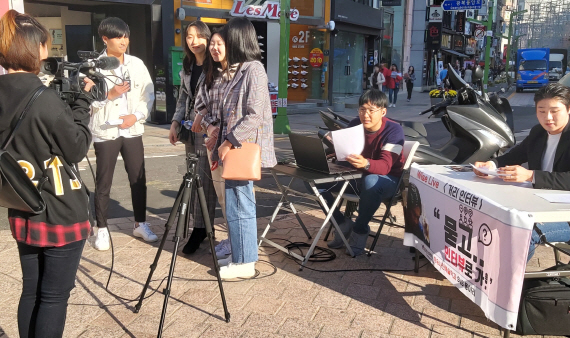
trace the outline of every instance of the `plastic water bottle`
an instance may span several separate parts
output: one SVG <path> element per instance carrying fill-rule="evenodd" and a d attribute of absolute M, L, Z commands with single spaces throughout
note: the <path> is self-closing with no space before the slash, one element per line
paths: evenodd
<path fill-rule="evenodd" d="M 182 120 L 181 123 L 186 129 L 190 130 L 193 124 L 193 121 L 191 120 Z"/>

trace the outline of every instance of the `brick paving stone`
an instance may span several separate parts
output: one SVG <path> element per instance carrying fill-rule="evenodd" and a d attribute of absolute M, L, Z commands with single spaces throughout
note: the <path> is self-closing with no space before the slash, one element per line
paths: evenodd
<path fill-rule="evenodd" d="M 285 338 L 285 336 L 280 334 L 271 333 L 265 332 L 267 331 L 250 329 L 244 332 L 240 337 L 241 338 Z"/>
<path fill-rule="evenodd" d="M 317 306 L 321 306 L 342 309 L 346 309 L 351 299 L 349 297 L 337 292 L 330 290 L 321 290 L 317 295 L 313 301 L 312 304 Z"/>
<path fill-rule="evenodd" d="M 426 326 L 433 325 L 441 326 L 458 327 L 460 322 L 460 316 L 447 311 L 434 308 L 425 308 L 422 314 L 420 322 Z"/>
<path fill-rule="evenodd" d="M 446 298 L 438 296 L 418 294 L 415 297 L 412 307 L 417 310 L 420 311 L 426 308 L 435 308 L 444 310 L 448 310 L 451 302 L 450 298 Z"/>
<path fill-rule="evenodd" d="M 464 315 L 461 319 L 461 323 L 460 327 L 466 329 L 470 331 L 478 332 L 486 334 L 500 334 L 499 326 L 491 321 L 484 317 L 480 317 L 467 315 Z"/>
<path fill-rule="evenodd" d="M 432 333 L 430 338 L 443 338 L 447 337 L 462 338 L 470 338 L 474 335 L 471 331 L 463 328 L 459 328 L 440 325 L 435 324 L 432 329 Z"/>
<path fill-rule="evenodd" d="M 278 299 L 285 290 L 285 286 L 277 285 L 278 281 L 273 281 L 271 277 L 264 281 L 264 283 L 255 283 L 253 287 L 245 295 L 252 295 L 268 298 Z"/>
<path fill-rule="evenodd" d="M 363 299 L 376 299 L 379 293 L 379 289 L 376 287 L 366 285 L 356 284 L 350 284 L 347 288 L 345 294 L 350 297 L 354 298 Z"/>
<path fill-rule="evenodd" d="M 443 297 L 450 298 L 454 300 L 457 299 L 464 301 L 466 300 L 466 296 L 454 286 L 450 285 L 442 285 L 440 289 L 440 291 L 439 295 Z"/>
<path fill-rule="evenodd" d="M 393 304 L 399 304 L 411 306 L 414 301 L 414 294 L 407 295 L 407 293 L 389 289 L 384 289 L 378 294 L 377 300 L 382 301 Z"/>
<path fill-rule="evenodd" d="M 296 299 L 301 300 L 309 304 L 315 299 L 319 292 L 317 288 L 308 289 L 308 290 L 303 289 L 299 289 L 292 287 L 288 287 L 281 295 L 279 299 L 286 300 Z"/>
<path fill-rule="evenodd" d="M 394 290 L 402 292 L 406 290 L 408 281 L 402 278 L 397 277 L 388 275 L 384 275 L 376 278 L 373 284 L 374 287 L 378 287 L 385 290 Z"/>
<path fill-rule="evenodd" d="M 333 308 L 321 307 L 316 315 L 313 320 L 315 322 L 327 325 L 342 327 L 349 327 L 356 314 L 357 313 L 346 310 L 333 309 Z"/>
<path fill-rule="evenodd" d="M 428 338 L 431 333 L 430 327 L 425 325 L 418 322 L 411 322 L 397 318 L 395 319 L 390 331 L 390 335 L 395 335 L 403 337 L 424 338 Z"/>
<path fill-rule="evenodd" d="M 321 332 L 318 338 L 336 338 L 340 337 L 347 338 L 359 338 L 363 330 L 360 328 L 348 328 L 340 327 L 333 325 L 329 325 L 331 326 L 325 324 L 321 331 Z"/>
<path fill-rule="evenodd" d="M 199 337 L 210 338 L 219 338 L 238 337 L 242 335 L 246 330 L 242 328 L 228 327 L 223 325 L 212 325 L 206 329 Z"/>
<path fill-rule="evenodd" d="M 272 298 L 254 296 L 251 301 L 250 301 L 245 305 L 244 310 L 250 312 L 264 313 L 274 315 L 282 306 L 285 301 Z"/>
<path fill-rule="evenodd" d="M 421 312 L 415 310 L 408 305 L 396 304 L 392 303 L 388 303 L 384 311 L 387 315 L 395 317 L 401 319 L 409 321 L 415 321 L 419 322 L 421 318 Z"/>
<path fill-rule="evenodd" d="M 463 300 L 459 299 L 452 299 L 450 311 L 455 313 L 469 315 L 473 315 L 477 316 L 484 317 L 483 311 L 474 303 L 468 300 L 465 296 Z"/>
<path fill-rule="evenodd" d="M 263 331 L 267 333 L 276 333 L 284 320 L 284 319 L 279 316 L 270 315 L 261 313 L 252 313 L 245 322 L 243 326 L 245 328 L 254 328 L 257 330 Z"/>
<path fill-rule="evenodd" d="M 394 319 L 393 317 L 382 315 L 377 315 L 366 313 L 357 314 L 352 323 L 351 327 L 356 328 L 361 328 L 366 329 L 373 330 L 379 333 L 388 333 Z"/>
<path fill-rule="evenodd" d="M 118 338 L 124 335 L 125 331 L 119 328 L 112 329 L 94 326 L 88 326 L 85 331 L 84 331 L 77 337 L 82 338 L 98 338 L 102 337 L 113 338 Z"/>
<path fill-rule="evenodd" d="M 300 337 L 304 338 L 317 337 L 320 333 L 322 324 L 308 321 L 303 319 L 295 318 L 287 318 L 277 333 L 283 334 L 289 337 Z"/>
<path fill-rule="evenodd" d="M 205 323 L 210 316 L 206 311 L 198 308 L 187 306 L 181 306 L 177 311 L 168 315 L 169 325 L 165 326 L 164 333 L 165 336 L 180 337 L 198 337 L 205 329 L 205 328 L 210 325 Z"/>
<path fill-rule="evenodd" d="M 196 289 L 192 288 L 187 290 L 180 298 L 181 301 L 187 303 L 191 305 L 205 305 L 211 303 L 213 299 L 217 297 L 220 294 L 218 290 L 208 290 Z"/>
<path fill-rule="evenodd" d="M 303 318 L 307 320 L 311 320 L 315 315 L 319 309 L 319 306 L 312 305 L 312 304 L 301 299 L 297 299 L 294 301 L 290 300 L 284 303 L 284 304 L 279 310 L 276 314 L 276 316 L 284 318 Z"/>
<path fill-rule="evenodd" d="M 384 310 L 388 302 L 384 301 L 365 299 L 360 300 L 356 299 L 352 299 L 347 307 L 347 311 L 358 313 L 358 314 L 363 313 L 367 313 L 379 315 L 384 315 Z"/>

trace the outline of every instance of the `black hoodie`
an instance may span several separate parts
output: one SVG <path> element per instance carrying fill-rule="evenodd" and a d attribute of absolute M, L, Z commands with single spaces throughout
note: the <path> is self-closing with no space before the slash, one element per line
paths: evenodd
<path fill-rule="evenodd" d="M 80 184 L 79 174 L 72 165 L 81 161 L 87 153 L 91 140 L 91 134 L 88 127 L 90 99 L 82 94 L 71 106 L 62 101 L 55 90 L 48 88 L 39 96 L 26 115 L 7 150 L 23 167 L 33 182 L 37 182 L 42 176 L 46 166 L 54 154 L 56 158 L 47 170 L 48 180 L 43 188 L 42 195 L 46 203 L 46 210 L 37 216 L 9 208 L 9 218 L 13 236 L 18 241 L 37 246 L 60 246 L 87 238 L 89 227 L 89 214 L 87 189 Z M 31 73 L 15 73 L 0 76 L 0 144 L 4 143 L 18 117 L 36 89 L 42 84 L 38 77 Z"/>

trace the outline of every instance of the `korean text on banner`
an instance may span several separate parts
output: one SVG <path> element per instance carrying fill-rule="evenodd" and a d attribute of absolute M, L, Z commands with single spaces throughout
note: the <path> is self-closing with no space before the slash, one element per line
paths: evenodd
<path fill-rule="evenodd" d="M 485 196 L 478 195 L 461 184 L 461 180 L 438 174 L 425 167 L 421 167 L 414 164 L 411 169 L 405 212 L 406 227 L 403 245 L 412 246 L 421 251 L 440 272 L 464 294 L 481 308 L 489 319 L 504 328 L 515 330 L 533 221 L 528 215 L 515 210 L 502 207 Z"/>

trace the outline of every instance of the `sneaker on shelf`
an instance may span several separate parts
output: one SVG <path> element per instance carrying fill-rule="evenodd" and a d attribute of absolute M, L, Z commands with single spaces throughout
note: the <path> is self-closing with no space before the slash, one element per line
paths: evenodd
<path fill-rule="evenodd" d="M 229 239 L 226 239 L 222 241 L 215 247 L 216 253 L 217 258 L 220 259 L 226 258 L 227 256 L 231 255 L 231 245 Z"/>
<path fill-rule="evenodd" d="M 96 231 L 94 227 L 94 234 L 95 235 L 90 238 L 90 243 L 93 248 L 99 251 L 105 251 L 110 249 L 110 241 L 108 229 L 109 228 L 105 227 L 103 228 L 97 228 L 97 230 Z"/>
<path fill-rule="evenodd" d="M 154 242 L 158 240 L 158 237 L 150 230 L 149 225 L 151 225 L 147 222 L 139 222 L 137 227 L 135 222 L 135 227 L 133 230 L 133 236 L 142 238 L 147 242 Z"/>
<path fill-rule="evenodd" d="M 222 279 L 245 278 L 249 278 L 254 276 L 256 272 L 255 269 L 255 261 L 250 263 L 230 263 L 226 266 L 222 266 L 220 269 L 220 276 Z"/>
<path fill-rule="evenodd" d="M 230 254 L 228 257 L 220 259 L 218 259 L 218 264 L 220 267 L 229 265 L 232 261 L 232 257 Z"/>

